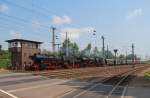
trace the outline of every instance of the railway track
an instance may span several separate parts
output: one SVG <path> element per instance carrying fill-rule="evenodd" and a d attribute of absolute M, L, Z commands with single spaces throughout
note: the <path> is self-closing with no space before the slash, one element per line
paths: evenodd
<path fill-rule="evenodd" d="M 105 98 L 115 98 L 117 94 L 115 93 L 118 92 L 122 95 L 123 98 L 125 91 L 126 87 L 127 87 L 129 82 L 131 78 L 132 76 L 133 78 L 132 74 L 133 74 L 140 71 L 145 70 L 143 69 L 147 68 L 147 66 L 143 66 L 132 70 L 128 72 L 123 74 L 124 75 L 119 76 L 118 79 L 118 80 L 115 79 L 117 79 L 116 77 L 113 78 L 109 80 L 105 81 L 106 82 L 111 81 L 112 83 L 114 81 L 116 83 L 115 84 L 114 87 L 112 89 Z M 115 81 L 113 80 L 116 80 L 116 81 Z"/>
<path fill-rule="evenodd" d="M 57 70 L 51 71 L 53 70 L 41 72 L 32 73 L 35 75 L 40 75 L 45 76 L 50 78 L 54 78 L 69 79 L 78 79 L 88 77 L 92 77 L 97 76 L 101 77 L 99 76 L 104 77 L 102 76 L 109 77 L 115 75 L 113 74 L 118 74 L 118 73 L 127 71 L 132 68 L 128 66 L 118 66 L 114 67 L 110 66 L 108 67 L 103 67 L 89 68 L 73 69 L 61 70 Z"/>
<path fill-rule="evenodd" d="M 94 81 L 93 84 L 88 87 L 86 88 L 88 89 L 83 89 L 82 91 L 78 92 L 76 90 L 76 94 L 75 92 L 70 94 L 70 93 L 66 95 L 65 93 L 61 98 L 91 98 L 91 97 L 95 98 L 121 98 L 119 97 L 124 98 L 123 95 L 124 95 L 129 82 L 133 77 L 132 75 L 145 69 L 149 67 L 150 66 L 139 66 L 141 67 L 136 67 L 129 70 L 125 72 L 123 72 L 119 74 L 112 77 L 105 78 L 104 80 L 98 81 Z M 95 93 L 98 94 L 94 96 Z M 92 95 L 91 93 L 92 91 Z M 92 96 L 90 97 L 88 96 Z"/>

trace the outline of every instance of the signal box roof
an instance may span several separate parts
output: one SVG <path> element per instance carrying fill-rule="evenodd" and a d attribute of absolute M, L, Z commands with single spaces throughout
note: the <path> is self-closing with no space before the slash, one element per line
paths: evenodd
<path fill-rule="evenodd" d="M 14 42 L 18 41 L 23 42 L 28 42 L 33 43 L 42 44 L 44 42 L 35 41 L 22 39 L 13 39 L 9 40 L 6 40 L 6 42 L 11 43 L 9 42 Z"/>

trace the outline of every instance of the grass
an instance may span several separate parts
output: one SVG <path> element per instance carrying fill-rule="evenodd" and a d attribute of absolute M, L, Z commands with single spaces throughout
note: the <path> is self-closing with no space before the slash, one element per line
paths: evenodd
<path fill-rule="evenodd" d="M 150 70 L 148 73 L 147 71 L 144 75 L 145 78 L 149 80 L 150 80 Z"/>

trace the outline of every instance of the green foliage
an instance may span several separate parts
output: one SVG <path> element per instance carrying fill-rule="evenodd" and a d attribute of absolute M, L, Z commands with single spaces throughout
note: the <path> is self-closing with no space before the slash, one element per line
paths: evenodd
<path fill-rule="evenodd" d="M 11 64 L 11 59 L 10 61 L 11 56 L 10 52 L 7 50 L 3 50 L 0 56 L 0 68 L 5 68 Z"/>
<path fill-rule="evenodd" d="M 79 48 L 77 44 L 77 43 L 74 42 L 73 44 L 68 38 L 68 47 L 69 55 L 72 56 L 79 56 Z M 66 45 L 67 41 L 65 40 L 62 45 L 61 50 L 60 52 L 61 56 L 65 55 L 66 51 Z"/>
<path fill-rule="evenodd" d="M 92 47 L 90 42 L 86 47 L 86 48 L 81 51 L 81 56 L 84 57 L 82 56 L 86 57 L 90 57 L 91 55 L 91 49 Z"/>
<path fill-rule="evenodd" d="M 68 43 L 68 48 L 69 56 L 82 57 L 101 57 L 102 59 L 102 53 L 101 49 L 98 49 L 98 47 L 94 47 L 92 51 L 92 47 L 91 43 L 87 44 L 87 45 L 83 50 L 79 50 L 79 45 L 78 47 L 77 43 L 73 42 L 75 43 L 72 43 L 69 38 L 67 42 L 67 40 L 63 40 L 65 41 L 63 42 L 61 48 L 60 46 L 60 51 L 55 52 L 55 53 L 45 50 L 44 49 L 42 54 L 53 55 L 58 56 L 56 55 L 61 56 L 65 56 L 66 52 L 66 43 Z M 122 62 L 126 60 L 126 59 L 128 60 L 132 60 L 132 54 L 127 55 L 127 58 L 124 54 L 120 54 L 122 55 L 117 56 L 117 59 L 121 60 L 119 61 Z M 114 53 L 112 51 L 108 50 L 109 51 L 105 50 L 105 55 L 106 59 L 114 59 Z M 136 59 L 140 59 L 141 58 L 137 58 L 136 54 L 135 57 Z"/>
<path fill-rule="evenodd" d="M 121 54 L 120 54 L 118 58 L 121 59 L 125 59 L 126 58 L 125 55 Z"/>
<path fill-rule="evenodd" d="M 128 54 L 130 55 L 127 55 L 127 59 L 130 60 L 132 60 L 133 55 L 132 54 Z M 136 57 L 138 56 L 134 55 L 135 58 L 138 58 Z M 138 59 L 140 59 L 139 57 Z"/>
<path fill-rule="evenodd" d="M 87 44 L 87 45 L 84 49 L 80 51 L 79 49 L 79 45 L 78 47 L 77 43 L 73 42 L 75 43 L 72 43 L 69 38 L 68 41 L 68 42 L 65 40 L 64 41 L 62 44 L 61 48 L 60 46 L 60 51 L 58 52 L 53 53 L 53 52 L 48 51 L 44 49 L 42 52 L 42 54 L 52 55 L 56 55 L 65 56 L 66 52 L 66 43 L 68 43 L 68 47 L 69 56 L 82 57 L 102 57 L 102 51 L 99 51 L 98 47 L 94 47 L 93 51 L 92 48 L 92 47 L 91 43 Z M 114 58 L 114 56 L 112 52 L 110 51 L 105 51 L 106 57 L 106 58 L 110 59 Z"/>
<path fill-rule="evenodd" d="M 7 68 L 7 65 L 8 67 L 11 63 L 10 59 L 0 59 L 0 68 Z"/>
<path fill-rule="evenodd" d="M 127 59 L 130 60 L 132 60 L 132 54 L 128 54 L 130 55 L 127 55 Z"/>
<path fill-rule="evenodd" d="M 42 51 L 42 55 L 43 54 L 47 56 L 57 56 L 61 53 L 56 52 L 52 52 L 45 49 L 43 49 Z"/>
<path fill-rule="evenodd" d="M 105 51 L 106 57 L 108 59 L 113 59 L 114 57 L 113 53 L 110 51 Z"/>
<path fill-rule="evenodd" d="M 145 78 L 149 80 L 150 80 L 150 72 L 146 72 L 144 75 Z"/>
<path fill-rule="evenodd" d="M 79 48 L 77 44 L 75 43 L 74 42 L 70 48 L 70 54 L 73 56 L 77 56 L 75 57 L 79 56 Z"/>
<path fill-rule="evenodd" d="M 90 42 L 85 49 L 86 50 L 91 51 L 92 46 Z"/>
<path fill-rule="evenodd" d="M 0 59 L 10 59 L 11 57 L 11 55 L 9 51 L 7 50 L 2 50 L 2 52 L 0 56 Z"/>
<path fill-rule="evenodd" d="M 148 61 L 143 61 L 143 63 L 150 64 L 150 60 L 146 60 Z"/>
<path fill-rule="evenodd" d="M 93 55 L 91 56 L 95 57 L 99 57 L 100 52 L 99 51 L 97 47 L 96 46 L 93 50 Z"/>

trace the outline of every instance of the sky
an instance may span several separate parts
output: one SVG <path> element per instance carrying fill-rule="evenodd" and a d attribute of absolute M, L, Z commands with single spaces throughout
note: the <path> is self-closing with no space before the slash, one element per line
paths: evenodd
<path fill-rule="evenodd" d="M 85 48 L 88 43 L 91 43 L 93 47 L 97 45 L 100 50 L 102 46 L 102 41 L 101 36 L 103 35 L 105 38 L 105 45 L 108 45 L 110 51 L 117 48 L 119 51 L 119 53 L 125 53 L 126 51 L 131 54 L 131 46 L 133 42 L 135 45 L 135 53 L 140 56 L 145 57 L 150 57 L 150 47 L 149 43 L 150 31 L 149 25 L 150 27 L 150 0 L 0 0 L 0 44 L 2 44 L 4 49 L 7 49 L 7 43 L 3 41 L 8 39 L 19 38 L 45 42 L 44 43 L 41 48 L 51 50 L 52 34 L 51 27 L 56 27 L 56 34 L 59 39 L 55 42 L 60 43 L 65 39 L 65 32 L 68 32 L 68 35 L 72 42 L 76 42 L 80 47 L 80 49 Z M 93 36 L 93 31 L 96 30 L 96 34 L 97 35 Z"/>

